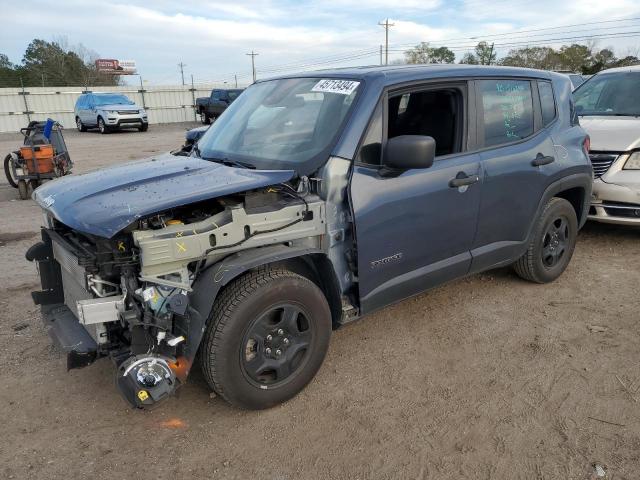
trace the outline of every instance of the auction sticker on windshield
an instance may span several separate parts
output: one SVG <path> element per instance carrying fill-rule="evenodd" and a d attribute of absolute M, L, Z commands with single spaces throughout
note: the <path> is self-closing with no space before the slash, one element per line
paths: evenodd
<path fill-rule="evenodd" d="M 357 88 L 360 82 L 356 81 L 345 80 L 329 79 L 323 79 L 318 82 L 311 90 L 313 92 L 334 93 L 338 94 L 349 95 Z"/>

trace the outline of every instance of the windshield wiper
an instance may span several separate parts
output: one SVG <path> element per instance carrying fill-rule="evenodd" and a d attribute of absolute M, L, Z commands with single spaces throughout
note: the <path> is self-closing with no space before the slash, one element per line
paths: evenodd
<path fill-rule="evenodd" d="M 227 159 L 229 158 L 205 157 L 201 157 L 202 159 L 213 162 L 222 164 L 228 166 L 240 168 L 251 169 L 255 169 L 255 166 L 251 164 L 243 162 Z M 200 152 L 198 149 L 198 155 Z"/>

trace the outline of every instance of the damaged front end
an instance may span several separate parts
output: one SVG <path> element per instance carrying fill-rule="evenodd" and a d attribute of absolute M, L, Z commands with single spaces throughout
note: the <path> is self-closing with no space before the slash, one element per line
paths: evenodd
<path fill-rule="evenodd" d="M 209 312 L 194 300 L 194 285 L 201 273 L 213 266 L 213 283 L 222 282 L 228 268 L 223 260 L 230 258 L 238 251 L 280 245 L 320 250 L 325 231 L 325 202 L 310 190 L 308 183 L 295 189 L 288 184 L 279 184 L 172 208 L 139 218 L 110 238 L 73 229 L 46 211 L 42 241 L 30 248 L 26 255 L 28 260 L 37 262 L 43 289 L 32 293 L 33 301 L 41 307 L 44 321 L 52 338 L 67 353 L 67 369 L 84 367 L 101 357 L 110 357 L 117 365 L 116 382 L 121 393 L 132 406 L 142 408 L 150 407 L 167 398 L 185 381 L 195 358 Z"/>

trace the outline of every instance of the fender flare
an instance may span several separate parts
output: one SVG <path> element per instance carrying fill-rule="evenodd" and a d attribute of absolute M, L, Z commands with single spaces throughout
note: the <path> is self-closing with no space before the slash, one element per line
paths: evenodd
<path fill-rule="evenodd" d="M 188 315 L 183 330 L 187 331 L 188 346 L 185 352 L 190 366 L 192 364 L 207 326 L 207 322 L 214 303 L 220 290 L 238 276 L 251 269 L 271 263 L 311 254 L 324 254 L 322 250 L 305 246 L 274 245 L 242 251 L 232 254 L 202 271 L 193 284 L 193 289 L 189 296 L 189 302 Z"/>
<path fill-rule="evenodd" d="M 593 179 L 591 173 L 576 173 L 562 178 L 550 184 L 545 190 L 538 205 L 535 218 L 537 219 L 548 202 L 559 193 L 569 189 L 579 187 L 584 189 L 584 196 L 582 204 L 582 214 L 580 217 L 578 229 L 581 229 L 586 223 L 592 190 Z M 534 222 L 530 228 L 528 238 L 532 234 Z"/>

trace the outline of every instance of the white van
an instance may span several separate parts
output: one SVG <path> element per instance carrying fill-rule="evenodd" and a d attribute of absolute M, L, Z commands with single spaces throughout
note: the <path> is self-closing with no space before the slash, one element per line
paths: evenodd
<path fill-rule="evenodd" d="M 594 172 L 593 195 L 588 218 L 599 222 L 619 224 L 640 225 L 640 66 L 632 66 L 612 69 L 600 72 L 575 90 L 574 95 L 576 110 L 580 118 L 580 123 L 590 136 L 590 155 Z"/>

